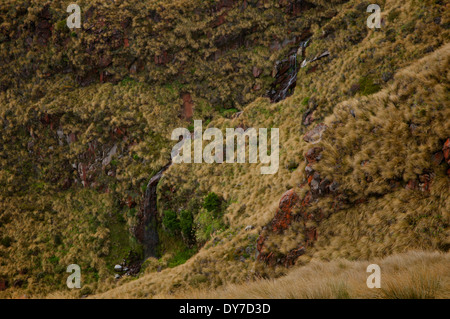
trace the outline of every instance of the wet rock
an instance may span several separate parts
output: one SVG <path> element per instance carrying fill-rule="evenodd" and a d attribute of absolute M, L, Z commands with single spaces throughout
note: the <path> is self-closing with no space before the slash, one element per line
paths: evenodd
<path fill-rule="evenodd" d="M 267 93 L 267 95 L 270 99 L 272 103 L 278 102 L 293 94 L 293 92 L 296 86 L 297 78 L 298 67 L 297 58 L 297 50 L 295 47 L 290 53 L 289 57 L 284 60 L 276 62 L 272 75 L 276 79 L 271 85 Z"/>
<path fill-rule="evenodd" d="M 301 64 L 301 68 L 303 68 L 307 66 L 308 64 L 322 59 L 330 55 L 330 52 L 327 50 L 322 53 L 316 56 L 312 59 L 309 62 L 306 58 Z"/>
<path fill-rule="evenodd" d="M 159 242 L 159 238 L 157 230 L 157 216 L 158 212 L 157 207 L 157 186 L 165 171 L 171 166 L 171 162 L 165 166 L 156 174 L 148 182 L 141 208 L 137 214 L 138 224 L 132 231 L 136 237 L 144 246 L 144 258 L 153 257 L 156 255 L 156 248 Z"/>

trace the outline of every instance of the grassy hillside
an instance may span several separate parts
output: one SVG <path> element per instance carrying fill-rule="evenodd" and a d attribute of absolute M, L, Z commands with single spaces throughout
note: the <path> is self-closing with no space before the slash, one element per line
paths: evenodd
<path fill-rule="evenodd" d="M 65 27 L 66 10 L 62 2 L 8 1 L 0 5 L 0 57 L 5 62 L 0 65 L 0 284 L 7 283 L 0 297 L 78 297 L 92 294 L 101 297 L 127 297 L 184 296 L 185 289 L 208 289 L 289 274 L 285 279 L 249 284 L 241 291 L 273 289 L 253 296 L 340 297 L 395 297 L 395 275 L 388 289 L 370 296 L 360 291 L 359 283 L 346 281 L 347 272 L 364 267 L 358 260 L 372 260 L 412 250 L 449 251 L 450 178 L 444 144 L 450 136 L 449 80 L 449 7 L 444 1 L 380 1 L 383 19 L 380 31 L 366 28 L 368 1 L 213 1 L 175 0 L 107 3 L 99 1 L 79 2 L 83 12 L 83 29 L 71 31 Z M 157 189 L 159 246 L 157 255 L 144 261 L 138 275 L 114 279 L 113 266 L 132 255 L 143 257 L 143 243 L 137 239 L 135 229 L 139 226 L 148 180 L 170 161 L 171 131 L 178 126 L 192 129 L 193 119 L 203 119 L 203 128 L 280 128 L 280 166 L 277 175 L 260 175 L 261 164 L 173 164 L 163 175 Z M 430 289 L 397 292 L 403 296 L 448 297 L 446 256 L 435 253 L 416 253 L 379 261 L 404 270 L 418 260 L 426 260 L 417 269 L 418 276 L 426 281 L 426 267 L 436 276 Z M 309 38 L 306 49 L 296 56 L 297 85 L 291 96 L 274 104 L 265 95 L 274 79 L 274 66 Z M 287 280 L 311 272 L 316 265 L 328 266 L 330 275 L 316 290 L 278 292 Z M 83 269 L 83 289 L 70 291 L 65 287 L 66 267 L 75 262 Z M 241 286 L 214 291 L 216 297 L 233 296 Z M 295 198 L 287 210 L 280 203 L 283 195 Z M 349 286 L 344 289 L 327 285 L 334 282 Z M 342 263 L 343 274 L 332 273 Z M 328 50 L 329 56 L 312 61 Z M 202 296 L 197 290 L 188 296 Z M 193 106 L 193 117 L 186 109 Z"/>
<path fill-rule="evenodd" d="M 404 152 L 415 156 L 414 167 L 418 185 L 421 184 L 418 176 L 425 170 L 432 170 L 432 181 L 428 188 L 409 189 L 408 185 L 411 177 L 402 175 L 385 178 L 375 174 L 369 175 L 380 188 L 378 195 L 359 190 L 361 179 L 357 173 L 349 174 L 349 182 L 339 178 L 339 171 L 349 169 L 343 165 L 334 170 L 329 180 L 338 180 L 340 190 L 338 194 L 328 194 L 311 202 L 304 212 L 301 207 L 296 207 L 293 220 L 289 227 L 280 233 L 272 232 L 269 227 L 276 209 L 277 199 L 287 189 L 293 187 L 301 197 L 312 188 L 307 182 L 304 170 L 306 163 L 302 163 L 293 173 L 285 166 L 275 177 L 258 175 L 257 167 L 219 164 L 211 168 L 206 165 L 197 165 L 198 172 L 193 172 L 189 165 L 175 166 L 168 171 L 164 181 L 174 181 L 176 176 L 192 176 L 197 189 L 203 187 L 220 193 L 231 202 L 225 216 L 229 228 L 216 233 L 197 255 L 180 267 L 146 275 L 134 281 L 104 293 L 102 297 L 150 297 L 161 293 L 173 295 L 179 289 L 191 287 L 218 287 L 225 283 L 237 283 L 259 278 L 276 277 L 286 274 L 288 270 L 282 265 L 267 266 L 264 262 L 257 261 L 256 240 L 261 233 L 268 235 L 261 255 L 267 250 L 276 254 L 281 258 L 300 245 L 307 246 L 306 253 L 297 259 L 296 265 L 301 266 L 313 260 L 332 260 L 342 258 L 349 260 L 366 260 L 416 249 L 448 251 L 449 191 L 448 164 L 434 165 L 430 157 L 441 150 L 445 136 L 449 129 L 444 119 L 448 117 L 449 108 L 439 108 L 439 92 L 445 93 L 441 86 L 447 74 L 440 71 L 448 69 L 449 57 L 448 45 L 397 73 L 393 82 L 370 99 L 364 98 L 343 102 L 335 108 L 335 112 L 324 120 L 330 125 L 319 145 L 324 148 L 323 157 L 313 168 L 323 175 L 327 166 L 326 161 L 350 159 L 357 161 L 354 170 L 360 169 L 359 153 L 355 143 L 350 143 L 351 147 L 341 149 L 341 155 L 333 157 L 326 153 L 327 149 L 332 150 L 339 145 L 328 140 L 345 141 L 348 135 L 339 137 L 338 132 L 346 125 L 365 126 L 368 131 L 372 130 L 367 121 L 369 117 L 382 130 L 385 124 L 389 129 L 376 137 L 381 146 L 393 138 L 410 140 L 409 126 L 404 127 L 404 134 L 398 134 L 382 116 L 378 121 L 376 110 L 381 106 L 380 99 L 392 99 L 397 101 L 398 113 L 403 107 L 404 113 L 394 117 L 397 127 L 401 127 L 403 119 L 401 115 L 408 115 L 409 104 L 407 99 L 399 100 L 397 91 L 406 75 L 408 92 L 420 92 L 420 88 L 427 88 L 430 99 L 424 102 L 440 125 L 432 126 L 432 121 L 422 121 L 428 125 L 426 139 L 435 140 L 437 145 L 428 150 L 425 142 L 419 151 L 412 147 Z M 347 121 L 337 122 L 337 115 L 342 114 L 342 108 L 352 101 L 358 113 L 356 117 L 347 116 Z M 309 227 L 316 227 L 317 239 L 308 242 L 307 235 Z M 318 208 L 324 216 L 320 219 L 305 219 L 302 214 L 317 214 Z M 261 192 L 265 198 L 273 197 L 273 206 L 257 199 Z M 293 176 L 282 180 L 281 186 L 275 180 L 284 172 Z M 369 140 L 374 137 L 370 134 L 356 134 L 357 139 Z M 404 155 L 397 151 L 389 154 L 395 156 L 393 161 L 401 161 Z M 377 151 L 371 161 L 387 155 L 384 151 Z M 304 140 L 297 140 L 297 145 L 304 145 L 304 149 L 311 148 Z M 225 193 L 224 185 L 238 186 Z M 388 165 L 384 163 L 385 174 L 392 174 Z M 243 229 L 249 224 L 255 228 L 249 231 Z M 370 149 L 371 143 L 358 144 Z M 346 154 L 345 150 L 354 151 L 355 155 Z M 372 117 L 364 116 L 363 110 L 370 113 Z M 426 86 L 420 81 L 433 81 Z M 214 179 L 206 176 L 206 172 L 213 174 Z M 390 178 L 395 178 L 396 183 L 393 187 Z M 414 98 L 414 94 L 408 94 L 408 98 Z M 436 127 L 434 134 L 430 127 Z M 226 172 L 234 170 L 234 174 Z M 389 115 L 395 115 L 392 110 Z"/>
<path fill-rule="evenodd" d="M 349 261 L 345 259 L 338 259 L 328 262 L 312 262 L 306 266 L 293 269 L 287 276 L 273 280 L 267 279 L 239 285 L 228 285 L 213 291 L 209 290 L 191 290 L 178 295 L 167 295 L 158 297 L 165 298 L 200 299 L 216 298 L 237 299 L 328 299 L 368 298 L 399 299 L 439 299 L 449 298 L 449 271 L 447 266 L 449 262 L 448 254 L 413 252 L 389 256 L 385 258 L 368 261 Z M 367 267 L 371 262 L 379 265 L 382 270 L 382 289 L 367 289 L 366 283 L 367 277 Z"/>

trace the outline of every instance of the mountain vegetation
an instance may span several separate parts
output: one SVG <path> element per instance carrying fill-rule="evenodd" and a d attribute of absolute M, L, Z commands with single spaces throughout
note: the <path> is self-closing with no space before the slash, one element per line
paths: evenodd
<path fill-rule="evenodd" d="M 214 297 L 297 298 L 449 298 L 448 270 L 450 193 L 450 84 L 449 3 L 437 0 L 376 1 L 382 9 L 381 29 L 369 29 L 366 24 L 368 0 L 214 0 L 76 1 L 82 10 L 82 28 L 68 29 L 65 1 L 3 0 L 0 7 L 0 298 L 64 298 L 99 297 L 103 298 L 204 297 L 207 290 Z M 193 119 L 203 120 L 203 128 L 280 128 L 280 167 L 275 175 L 260 175 L 260 164 L 171 164 L 172 131 L 180 126 L 193 131 Z M 386 272 L 386 287 L 376 292 L 364 291 L 367 263 L 378 262 Z M 67 265 L 78 264 L 82 271 L 82 289 L 67 289 Z M 130 272 L 115 277 L 114 265 L 123 264 Z"/>

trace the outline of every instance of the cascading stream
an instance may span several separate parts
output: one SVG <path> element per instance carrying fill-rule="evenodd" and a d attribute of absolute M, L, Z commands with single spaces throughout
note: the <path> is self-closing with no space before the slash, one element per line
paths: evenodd
<path fill-rule="evenodd" d="M 144 245 L 144 259 L 156 256 L 156 249 L 159 242 L 159 238 L 157 230 L 157 217 L 158 213 L 157 206 L 157 186 L 165 171 L 170 167 L 171 163 L 166 164 L 159 172 L 152 177 L 147 185 L 143 202 L 143 206 L 139 215 L 139 224 L 136 228 L 136 237 Z"/>

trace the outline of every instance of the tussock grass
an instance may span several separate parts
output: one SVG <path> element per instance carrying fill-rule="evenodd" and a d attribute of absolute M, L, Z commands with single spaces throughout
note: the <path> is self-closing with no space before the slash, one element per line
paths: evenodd
<path fill-rule="evenodd" d="M 368 261 L 351 261 L 340 259 L 329 262 L 313 261 L 307 265 L 292 269 L 286 276 L 276 279 L 269 279 L 236 285 L 227 285 L 215 290 L 194 290 L 183 292 L 182 294 L 157 296 L 163 298 L 183 298 L 189 299 L 206 298 L 257 299 L 261 298 L 268 299 L 337 299 L 360 298 L 407 299 L 444 299 L 450 297 L 450 271 L 448 267 L 450 260 L 450 254 L 446 253 L 416 251 L 412 251 L 407 253 L 394 255 L 383 258 L 378 258 Z M 374 263 L 381 267 L 381 288 L 369 289 L 366 284 L 367 277 L 371 274 L 366 272 L 367 266 Z"/>
<path fill-rule="evenodd" d="M 261 295 L 303 298 L 385 298 L 398 296 L 442 297 L 447 288 L 445 270 L 427 262 L 414 273 L 402 268 L 402 276 L 395 279 L 395 257 L 383 261 L 387 267 L 386 287 L 368 292 L 364 280 L 353 283 L 346 266 L 361 270 L 365 278 L 364 261 L 414 249 L 448 251 L 450 186 L 443 166 L 432 166 L 429 156 L 442 148 L 442 139 L 449 137 L 449 11 L 440 1 L 386 0 L 383 7 L 384 25 L 381 30 L 368 30 L 365 24 L 367 14 L 361 1 L 348 1 L 338 11 L 336 5 L 342 1 L 313 1 L 321 6 L 292 25 L 292 21 L 263 21 L 256 6 L 242 19 L 239 7 L 228 13 L 233 29 L 224 25 L 200 41 L 204 47 L 190 51 L 190 46 L 199 44 L 192 37 L 174 37 L 171 24 L 140 25 L 143 10 L 132 20 L 137 34 L 112 62 L 118 77 L 129 71 L 121 66 L 132 50 L 149 57 L 143 63 L 147 70 L 116 86 L 110 83 L 77 87 L 76 80 L 63 74 L 48 78 L 41 74 L 22 83 L 21 77 L 10 77 L 35 66 L 34 57 L 43 55 L 40 64 L 44 72 L 65 58 L 42 48 L 23 56 L 26 33 L 14 34 L 20 23 L 29 23 L 39 12 L 36 6 L 19 20 L 10 1 L 0 6 L 1 12 L 14 22 L 2 24 L 1 55 L 8 62 L 1 66 L 0 79 L 10 90 L 0 93 L 0 217 L 3 244 L 0 246 L 0 277 L 26 280 L 26 289 L 10 289 L 6 296 L 19 297 L 25 292 L 36 297 L 63 286 L 64 266 L 78 256 L 90 271 L 86 291 L 104 298 L 172 296 L 192 287 L 211 289 L 266 278 L 280 279 L 261 281 Z M 228 205 L 223 220 L 228 229 L 215 231 L 199 252 L 183 265 L 158 272 L 151 266 L 138 277 L 114 281 L 111 263 L 120 260 L 122 249 L 133 245 L 119 235 L 136 223 L 135 212 L 122 204 L 130 196 L 139 203 L 143 188 L 149 177 L 170 159 L 172 128 L 189 125 L 179 117 L 182 91 L 192 90 L 195 103 L 195 117 L 213 119 L 208 125 L 225 130 L 227 127 L 278 127 L 280 129 L 280 169 L 276 175 L 260 176 L 260 165 L 174 165 L 166 173 L 158 189 L 159 207 L 176 211 L 196 207 L 198 200 L 211 191 L 224 197 Z M 280 197 L 287 189 L 294 188 L 302 198 L 306 190 L 299 187 L 305 180 L 305 153 L 311 147 L 301 137 L 308 129 L 301 124 L 303 113 L 315 104 L 314 123 L 325 122 L 329 127 L 319 145 L 324 147 L 323 159 L 313 167 L 328 179 L 339 181 L 351 204 L 362 198 L 367 201 L 335 212 L 327 198 L 315 204 L 327 217 L 318 227 L 318 241 L 296 264 L 315 281 L 303 275 L 298 281 L 311 288 L 298 295 L 294 287 L 283 292 L 272 288 L 288 272 L 284 267 L 267 267 L 255 262 L 255 242 L 264 227 L 274 216 Z M 298 34 L 309 24 L 314 35 L 305 53 L 308 60 L 328 49 L 331 55 L 299 71 L 294 95 L 276 105 L 250 89 L 261 81 L 266 88 L 271 80 L 272 66 L 287 50 L 271 53 L 269 48 L 274 35 L 282 35 L 286 26 Z M 111 193 L 90 193 L 81 190 L 81 181 L 70 165 L 84 156 L 90 142 L 98 146 L 98 153 L 112 147 L 111 129 L 127 128 L 128 139 L 117 142 L 121 155 L 98 176 Z M 243 49 L 231 50 L 216 61 L 202 58 L 211 56 L 214 48 L 209 47 L 218 36 L 239 33 L 250 20 L 260 27 L 254 37 L 260 37 L 262 47 L 253 48 L 253 54 Z M 185 20 L 175 21 L 181 7 L 189 5 L 185 12 L 194 12 L 197 1 L 174 1 L 160 14 L 176 23 L 181 34 L 195 34 L 216 17 L 200 19 L 194 25 Z M 265 241 L 269 249 L 285 253 L 302 241 L 301 224 Z M 166 49 L 183 48 L 177 63 L 187 63 L 183 86 L 174 81 L 181 68 L 176 64 L 165 68 L 154 65 L 154 57 Z M 45 114 L 61 118 L 64 134 L 77 133 L 78 141 L 60 146 L 55 129 L 40 123 Z M 429 193 L 405 190 L 404 183 L 431 169 L 435 175 Z M 240 118 L 228 119 L 219 116 L 213 105 L 230 103 L 244 110 Z M 110 31 L 98 37 L 84 33 L 70 40 L 68 52 L 73 52 L 78 44 L 109 40 Z M 138 9 L 148 9 L 159 5 L 147 1 L 136 8 L 124 1 L 123 12 L 132 17 Z M 82 66 L 87 52 L 69 56 L 75 66 Z M 58 228 L 65 239 L 56 249 L 51 235 Z M 79 293 L 62 290 L 48 297 L 79 297 Z M 106 21 L 114 20 L 115 4 L 106 4 Z M 59 192 L 66 177 L 78 183 L 65 192 Z M 260 79 L 252 78 L 253 64 L 265 69 Z M 175 251 L 166 251 L 158 263 L 167 264 Z M 279 11 L 278 2 L 268 7 L 268 17 Z M 118 218 L 117 226 L 106 227 L 111 214 Z M 317 274 L 329 265 L 331 280 Z M 153 43 L 147 39 L 149 28 L 158 34 Z M 103 54 L 89 54 L 94 67 Z M 81 213 L 68 221 L 63 219 L 74 211 Z M 391 189 L 389 181 L 400 182 L 400 188 Z M 67 16 L 61 6 L 55 16 Z M 108 177 L 108 170 L 116 171 L 116 178 Z M 333 12 L 334 18 L 317 21 Z M 90 71 L 80 67 L 80 76 Z M 419 129 L 410 132 L 411 123 Z M 247 225 L 254 226 L 249 232 L 244 230 Z"/>

